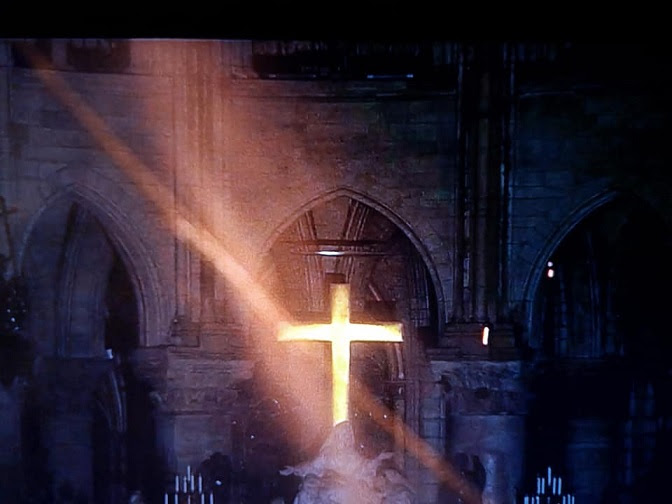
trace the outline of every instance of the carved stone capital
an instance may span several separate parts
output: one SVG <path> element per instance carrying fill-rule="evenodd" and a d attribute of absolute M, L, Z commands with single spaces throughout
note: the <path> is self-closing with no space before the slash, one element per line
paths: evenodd
<path fill-rule="evenodd" d="M 152 388 L 151 397 L 160 411 L 168 413 L 195 413 L 230 410 L 238 397 L 237 384 L 252 377 L 253 362 L 244 360 L 232 360 L 217 353 L 209 352 L 194 348 L 169 347 L 141 349 L 135 352 L 132 359 L 135 372 L 138 378 L 147 382 Z"/>
<path fill-rule="evenodd" d="M 522 363 L 513 361 L 505 362 L 484 361 L 480 362 L 438 362 L 432 362 L 435 375 L 439 376 L 439 381 L 443 388 L 443 395 L 446 399 L 449 411 L 459 412 L 463 415 L 521 415 L 526 413 L 528 405 L 529 398 L 522 372 Z"/>

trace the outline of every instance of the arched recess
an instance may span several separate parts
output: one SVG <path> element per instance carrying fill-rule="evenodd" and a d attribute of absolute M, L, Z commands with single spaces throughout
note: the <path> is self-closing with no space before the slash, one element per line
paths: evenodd
<path fill-rule="evenodd" d="M 565 237 L 584 219 L 598 208 L 620 195 L 619 191 L 609 190 L 596 195 L 573 210 L 556 229 L 549 239 L 545 243 L 537 255 L 529 271 L 525 284 L 523 299 L 525 320 L 524 328 L 528 343 L 532 347 L 538 346 L 533 329 L 534 312 L 533 308 L 535 295 L 541 280 L 546 272 L 546 266 L 549 259 Z"/>
<path fill-rule="evenodd" d="M 350 417 L 362 450 L 368 455 L 403 446 L 402 423 L 417 425 L 419 398 L 419 366 L 410 364 L 419 361 L 423 347 L 436 345 L 443 319 L 443 305 L 436 274 L 426 251 L 409 226 L 388 209 L 361 194 L 345 189 L 339 189 L 313 199 L 292 214 L 268 241 L 261 275 L 263 283 L 296 320 L 305 322 L 330 321 L 329 284 L 344 282 L 350 284 L 351 320 L 356 322 L 401 321 L 404 326 L 404 342 L 400 344 L 354 342 L 351 346 Z M 274 358 L 295 369 L 301 369 L 301 396 L 285 398 L 295 404 L 291 417 L 300 419 L 311 418 L 311 423 L 330 428 L 331 374 L 331 349 L 329 345 L 315 342 L 282 342 Z M 305 425 L 302 429 L 304 457 L 296 456 L 298 462 L 312 455 L 308 445 L 320 438 L 320 432 L 312 440 Z M 264 453 L 268 458 L 274 444 L 284 442 L 284 438 L 263 443 Z M 294 455 L 278 456 L 278 463 Z"/>
<path fill-rule="evenodd" d="M 32 320 L 27 329 L 42 351 L 48 353 L 63 352 L 63 346 L 49 334 L 58 325 L 62 334 L 69 322 L 58 323 L 56 319 L 70 316 L 63 313 L 63 301 L 57 310 L 51 301 L 58 295 L 55 275 L 62 269 L 65 257 L 58 247 L 63 245 L 69 225 L 99 227 L 107 240 L 112 253 L 110 267 L 121 268 L 126 272 L 135 298 L 138 321 L 138 345 L 145 346 L 160 344 L 164 329 L 161 321 L 166 320 L 166 307 L 162 305 L 157 267 L 148 248 L 142 239 L 142 233 L 133 226 L 133 222 L 124 211 L 92 189 L 75 184 L 71 184 L 51 195 L 32 218 L 25 233 L 19 253 L 19 259 L 24 276 L 32 287 L 33 305 L 31 309 Z M 103 253 L 105 246 L 99 234 L 97 239 L 89 237 L 90 242 L 71 243 L 73 250 L 86 262 L 87 248 L 91 245 Z M 77 290 L 86 289 L 86 284 L 70 285 Z M 61 282 L 69 281 L 65 277 Z"/>
<path fill-rule="evenodd" d="M 20 257 L 21 270 L 28 289 L 27 336 L 33 340 L 46 365 L 36 369 L 34 380 L 41 391 L 43 383 L 49 383 L 48 393 L 67 399 L 57 408 L 56 401 L 41 392 L 32 399 L 45 409 L 41 424 L 59 423 L 66 417 L 75 416 L 90 428 L 90 433 L 81 428 L 77 440 L 64 448 L 38 432 L 33 435 L 48 455 L 41 463 L 49 465 L 49 471 L 61 463 L 73 446 L 81 453 L 91 456 L 91 476 L 86 475 L 85 484 L 97 502 L 118 502 L 129 490 L 151 488 L 157 480 L 155 473 L 160 468 L 154 459 L 156 438 L 148 386 L 137 376 L 130 356 L 138 347 L 155 343 L 163 310 L 156 271 L 149 252 L 129 218 L 117 206 L 90 189 L 72 184 L 49 198 L 32 220 L 27 230 Z M 70 368 L 81 369 L 86 382 L 78 383 L 63 379 Z M 34 421 L 27 417 L 28 431 L 35 431 Z"/>
<path fill-rule="evenodd" d="M 577 256 L 589 252 L 585 250 L 579 251 L 569 241 L 576 242 L 578 234 L 591 232 L 591 226 L 594 231 L 602 231 L 602 235 L 606 235 L 608 227 L 614 233 L 621 233 L 623 224 L 634 220 L 635 224 L 630 223 L 630 228 L 648 229 L 651 236 L 665 237 L 669 232 L 669 222 L 661 212 L 659 208 L 652 205 L 632 191 L 618 190 L 610 190 L 596 195 L 575 210 L 557 229 L 538 254 L 530 271 L 525 289 L 526 311 L 526 330 L 531 348 L 540 349 L 543 345 L 538 317 L 539 294 L 544 285 L 558 283 L 558 267 L 563 267 L 556 261 L 551 269 L 555 278 L 549 279 L 549 260 L 552 264 L 559 253 Z M 602 240 L 612 239 L 601 252 L 605 254 L 614 254 L 617 247 L 627 246 L 627 239 L 615 234 L 611 237 L 601 236 Z M 575 251 L 569 253 L 565 250 L 573 246 Z M 594 243 L 589 246 L 595 248 L 600 243 Z M 613 273 L 620 274 L 625 270 L 621 269 Z M 616 227 L 616 222 L 620 223 L 621 227 Z M 602 323 L 602 329 L 606 329 L 606 325 Z M 652 223 L 657 230 L 653 232 Z M 660 246 L 666 246 L 661 241 Z"/>
<path fill-rule="evenodd" d="M 543 281 L 539 282 L 534 303 L 532 329 L 537 340 L 536 348 L 551 356 L 579 358 L 601 358 L 610 355 L 635 357 L 645 350 L 642 346 L 652 348 L 660 343 L 658 336 L 666 331 L 666 297 L 660 294 L 668 289 L 672 279 L 672 229 L 658 211 L 646 202 L 634 196 L 622 194 L 613 196 L 576 224 L 547 258 L 544 270 Z"/>
<path fill-rule="evenodd" d="M 610 497 L 620 496 L 634 502 L 645 502 L 662 491 L 663 472 L 658 467 L 668 452 L 672 436 L 672 409 L 668 399 L 672 393 L 672 341 L 667 337 L 669 298 L 666 294 L 672 281 L 672 228 L 657 208 L 631 192 L 608 193 L 566 231 L 544 258 L 531 307 L 531 340 L 535 357 L 530 388 L 528 452 L 532 470 L 551 465 L 564 471 L 581 500 L 598 502 Z"/>
<path fill-rule="evenodd" d="M 396 226 L 406 237 L 420 256 L 429 274 L 436 297 L 437 302 L 438 334 L 442 334 L 445 321 L 445 300 L 441 280 L 430 252 L 422 241 L 413 230 L 412 226 L 401 218 L 391 209 L 363 193 L 344 187 L 339 187 L 315 197 L 282 219 L 282 222 L 265 241 L 262 250 L 269 252 L 281 235 L 303 215 L 315 208 L 337 198 L 344 197 L 357 201 L 378 212 Z"/>

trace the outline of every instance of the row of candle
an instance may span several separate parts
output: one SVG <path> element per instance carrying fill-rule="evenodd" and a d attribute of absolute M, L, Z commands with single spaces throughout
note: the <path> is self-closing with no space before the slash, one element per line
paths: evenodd
<path fill-rule="evenodd" d="M 540 496 L 547 496 L 545 500 L 541 500 L 542 504 L 550 503 L 551 499 L 550 496 L 562 496 L 562 504 L 574 504 L 574 496 L 570 495 L 562 495 L 562 477 L 553 477 L 550 465 L 547 470 L 547 474 L 546 478 L 537 476 L 536 481 L 536 494 L 538 495 L 524 497 L 523 504 L 540 504 Z M 553 503 L 559 503 L 560 499 L 553 499 Z"/>
<path fill-rule="evenodd" d="M 547 469 L 547 476 L 546 480 L 542 477 L 537 477 L 537 494 L 546 494 L 546 482 L 548 482 L 548 488 L 551 492 L 552 495 L 562 495 L 562 477 L 552 477 L 552 471 L 550 465 Z"/>
<path fill-rule="evenodd" d="M 562 495 L 562 477 L 554 477 L 549 479 L 548 488 L 551 492 L 552 495 Z M 537 494 L 544 495 L 547 489 L 546 480 L 541 477 L 537 477 Z"/>
<path fill-rule="evenodd" d="M 192 503 L 192 496 L 187 494 L 186 504 L 202 504 L 206 504 L 205 498 L 206 496 L 203 492 L 200 495 L 200 503 L 195 497 Z M 214 495 L 210 491 L 208 504 L 214 504 Z M 164 493 L 164 504 L 169 504 L 169 497 L 168 493 Z M 174 497 L 174 504 L 179 504 L 179 496 L 176 492 L 173 497 Z"/>
<path fill-rule="evenodd" d="M 188 475 L 183 477 L 183 481 L 182 492 L 187 494 L 189 487 L 192 494 L 195 490 L 195 481 L 194 474 L 190 472 L 190 466 L 188 466 Z M 180 493 L 180 480 L 179 475 L 175 475 L 175 493 Z M 199 473 L 198 480 L 198 492 L 201 493 L 202 491 L 202 477 Z"/>
<path fill-rule="evenodd" d="M 180 489 L 182 489 L 182 493 L 187 495 L 187 504 L 192 504 L 192 496 L 195 492 L 195 475 L 192 473 L 190 464 L 187 467 L 187 475 L 182 477 L 182 487 L 180 484 L 180 476 L 176 474 L 175 477 L 174 500 L 174 504 L 178 504 Z M 200 496 L 200 504 L 205 504 L 205 499 L 206 495 L 203 491 L 203 484 L 202 475 L 199 474 L 197 479 L 198 483 L 198 496 Z M 209 494 L 209 504 L 214 504 L 214 496 L 212 490 Z M 164 504 L 169 504 L 169 493 L 164 493 Z M 199 504 L 198 500 L 194 499 L 194 504 Z"/>
<path fill-rule="evenodd" d="M 524 504 L 545 504 L 550 501 L 550 497 L 547 498 L 545 503 L 543 499 L 540 502 L 540 498 L 537 494 L 537 496 L 524 496 Z M 575 496 L 571 495 L 562 496 L 562 504 L 575 504 Z"/>

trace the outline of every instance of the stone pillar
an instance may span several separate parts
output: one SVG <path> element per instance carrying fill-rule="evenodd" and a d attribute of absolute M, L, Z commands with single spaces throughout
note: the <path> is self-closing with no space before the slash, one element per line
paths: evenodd
<path fill-rule="evenodd" d="M 568 480 L 572 485 L 571 490 L 576 496 L 577 502 L 600 502 L 609 482 L 611 465 L 610 443 L 606 419 L 595 417 L 570 419 L 570 429 L 567 450 L 567 458 Z"/>
<path fill-rule="evenodd" d="M 495 414 L 489 415 L 458 415 L 451 415 L 451 444 L 450 449 L 453 454 L 465 454 L 469 459 L 469 471 L 479 471 L 478 464 L 482 465 L 485 477 L 482 499 L 484 504 L 516 504 L 516 490 L 522 479 L 522 470 L 524 443 L 524 417 L 520 415 Z"/>
<path fill-rule="evenodd" d="M 53 479 L 56 495 L 69 489 L 77 496 L 84 496 L 90 500 L 93 495 L 93 488 L 91 432 L 92 419 L 89 410 L 78 413 L 70 412 L 71 413 L 61 412 L 48 421 L 45 430 L 45 439 L 49 456 L 49 465 Z"/>
<path fill-rule="evenodd" d="M 21 427 L 22 385 L 21 380 L 15 379 L 11 386 L 5 386 L 0 382 L 0 494 L 10 501 L 18 500 L 18 496 L 20 489 L 21 439 Z"/>
<path fill-rule="evenodd" d="M 445 412 L 446 401 L 442 384 L 438 382 L 423 383 L 421 388 L 422 394 L 422 401 L 420 407 L 420 437 L 437 456 L 445 456 L 446 440 L 446 434 L 445 430 L 446 422 Z M 441 482 L 437 474 L 420 464 L 415 469 L 418 473 L 414 479 L 417 487 L 418 502 L 423 503 L 440 502 L 440 492 Z"/>
<path fill-rule="evenodd" d="M 202 90 L 201 82 L 203 75 L 200 63 L 203 43 L 195 43 L 180 48 L 175 66 L 176 78 L 173 85 L 174 122 L 178 126 L 175 131 L 175 167 L 173 177 L 174 202 L 176 214 L 194 224 L 201 222 L 200 201 L 199 194 L 203 187 L 203 167 L 200 161 L 200 145 L 199 136 L 202 126 L 202 118 L 199 112 L 203 104 L 198 95 Z M 176 236 L 175 246 L 176 260 L 176 317 L 179 324 L 199 322 L 201 308 L 200 289 L 200 257 L 197 251 L 192 245 L 185 242 L 180 236 Z"/>
<path fill-rule="evenodd" d="M 515 504 L 516 491 L 522 481 L 525 434 L 525 422 L 526 404 L 523 384 L 520 375 L 521 363 L 516 361 L 493 362 L 489 361 L 453 361 L 451 352 L 432 352 L 432 368 L 437 382 L 443 387 L 445 425 L 438 431 L 443 437 L 446 462 L 452 465 L 453 471 L 463 471 L 473 484 L 482 486 L 483 503 Z M 444 488 L 445 498 L 449 498 L 453 489 Z"/>
<path fill-rule="evenodd" d="M 166 412 L 165 403 L 166 375 L 168 363 L 167 352 L 166 348 L 156 348 L 147 347 L 136 349 L 130 359 L 133 372 L 138 379 L 147 383 L 151 388 L 156 401 L 157 411 L 155 420 L 157 424 L 157 446 L 163 459 L 170 465 L 172 458 L 170 443 L 165 442 L 170 439 L 171 423 L 168 415 L 164 414 Z"/>
<path fill-rule="evenodd" d="M 176 213 L 198 227 L 204 228 L 220 239 L 220 228 L 224 228 L 226 206 L 221 199 L 229 196 L 224 175 L 224 158 L 222 152 L 223 137 L 225 133 L 222 119 L 224 111 L 221 97 L 222 76 L 220 56 L 220 43 L 211 41 L 193 42 L 180 49 L 181 57 L 175 65 L 177 78 L 174 80 L 174 122 L 178 126 L 175 131 L 175 171 L 173 180 Z M 176 322 L 181 325 L 196 324 L 212 315 L 203 307 L 213 300 L 207 299 L 207 294 L 210 294 L 218 299 L 220 291 L 226 287 L 220 275 L 214 275 L 212 293 L 206 293 L 206 299 L 203 298 L 201 279 L 203 273 L 210 274 L 207 265 L 202 273 L 203 261 L 208 261 L 192 244 L 187 243 L 178 236 L 175 244 L 176 253 L 176 297 L 177 297 Z M 196 341 L 178 341 L 178 343 L 198 346 Z M 187 330 L 179 335 L 182 337 L 192 334 Z"/>
<path fill-rule="evenodd" d="M 53 478 L 52 490 L 57 496 L 60 489 L 70 488 L 76 497 L 83 497 L 91 501 L 93 494 L 93 475 L 92 471 L 93 449 L 92 445 L 93 395 L 95 388 L 103 374 L 109 371 L 112 362 L 102 359 L 64 358 L 48 359 L 44 364 L 44 374 L 38 378 L 43 384 L 41 400 L 47 405 L 47 416 L 44 420 L 44 426 L 42 443 L 48 454 L 47 466 Z"/>
<path fill-rule="evenodd" d="M 504 64 L 504 49 L 495 49 L 480 45 L 472 46 L 466 44 L 462 51 L 458 68 L 458 96 L 457 181 L 455 191 L 455 231 L 453 309 L 453 321 L 459 324 L 497 322 L 503 311 L 500 305 L 506 298 L 504 280 L 506 276 L 505 250 L 506 228 L 508 224 L 506 201 L 508 194 L 506 173 L 509 160 L 505 150 L 509 141 L 507 128 L 508 108 L 497 101 L 500 90 L 507 91 L 510 68 Z"/>
<path fill-rule="evenodd" d="M 488 321 L 489 317 L 488 309 L 489 299 L 489 292 L 488 287 L 494 279 L 488 276 L 489 271 L 488 264 L 498 257 L 490 248 L 491 244 L 487 240 L 489 228 L 498 221 L 491 218 L 492 208 L 492 202 L 488 194 L 490 183 L 491 142 L 490 125 L 490 80 L 489 73 L 485 72 L 480 79 L 480 91 L 477 133 L 478 149 L 475 162 L 474 190 L 475 190 L 473 219 L 474 225 L 473 247 L 474 255 L 472 294 L 472 318 L 477 321 Z M 494 251 L 498 250 L 495 245 Z"/>
<path fill-rule="evenodd" d="M 217 451 L 229 456 L 232 452 L 231 434 L 233 418 L 232 414 L 237 396 L 234 385 L 238 382 L 251 377 L 253 364 L 249 361 L 227 359 L 225 355 L 192 348 L 171 347 L 166 349 L 148 348 L 137 350 L 133 357 L 134 372 L 152 386 L 156 404 L 155 419 L 157 448 L 170 474 L 186 472 L 187 464 L 194 468 Z M 170 475 L 165 475 L 168 482 Z"/>

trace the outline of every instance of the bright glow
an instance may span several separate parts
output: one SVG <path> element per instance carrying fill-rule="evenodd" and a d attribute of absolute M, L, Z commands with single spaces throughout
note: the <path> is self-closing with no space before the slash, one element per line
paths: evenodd
<path fill-rule="evenodd" d="M 345 254 L 341 251 L 321 250 L 316 252 L 316 254 L 324 256 L 341 256 Z"/>
<path fill-rule="evenodd" d="M 550 268 L 549 268 L 547 272 L 547 277 L 549 278 L 553 278 L 554 276 L 554 270 Z"/>
<path fill-rule="evenodd" d="M 483 328 L 482 337 L 482 344 L 485 346 L 487 346 L 489 341 L 489 328 L 490 327 L 486 326 Z"/>
<path fill-rule="evenodd" d="M 402 342 L 402 327 L 400 323 L 392 323 L 376 325 L 372 324 L 350 324 L 349 284 L 331 284 L 331 324 L 317 324 L 299 325 L 285 324 L 281 325 L 278 338 L 280 341 L 299 340 L 327 341 L 332 343 L 332 399 L 333 425 L 348 420 L 349 392 L 350 341 L 379 341 Z"/>
<path fill-rule="evenodd" d="M 547 265 L 550 269 L 553 265 L 553 262 L 552 261 L 548 261 L 547 264 Z"/>

